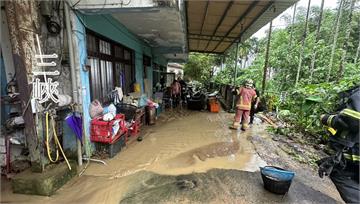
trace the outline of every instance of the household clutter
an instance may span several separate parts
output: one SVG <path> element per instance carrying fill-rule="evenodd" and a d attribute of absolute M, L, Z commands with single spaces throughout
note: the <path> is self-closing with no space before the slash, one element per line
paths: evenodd
<path fill-rule="evenodd" d="M 90 115 L 92 119 L 91 124 L 91 142 L 95 143 L 96 150 L 99 152 L 106 152 L 111 158 L 124 147 L 129 142 L 132 137 L 137 138 L 138 141 L 141 141 L 140 130 L 143 125 L 154 125 L 159 114 L 167 108 L 170 109 L 186 106 L 189 110 L 207 110 L 217 114 L 220 110 L 218 91 L 210 93 L 199 83 L 195 82 L 186 83 L 180 78 L 176 81 L 174 76 L 173 83 L 159 85 L 154 91 L 153 98 L 148 97 L 146 94 L 140 94 L 141 89 L 138 84 L 134 84 L 134 92 L 124 94 L 121 87 L 116 87 L 109 95 L 107 105 L 102 105 L 99 100 L 94 100 L 91 104 L 89 109 Z"/>
<path fill-rule="evenodd" d="M 91 118 L 91 127 L 90 136 L 91 142 L 95 143 L 96 151 L 105 152 L 109 154 L 109 158 L 115 156 L 126 144 L 132 137 L 137 138 L 140 142 L 140 129 L 144 124 L 153 125 L 156 121 L 155 116 L 156 108 L 159 108 L 159 104 L 155 102 L 144 94 L 140 94 L 139 92 L 135 92 L 124 95 L 121 88 L 117 87 L 109 95 L 109 105 L 103 106 L 99 100 L 94 100 L 91 104 L 89 110 Z"/>

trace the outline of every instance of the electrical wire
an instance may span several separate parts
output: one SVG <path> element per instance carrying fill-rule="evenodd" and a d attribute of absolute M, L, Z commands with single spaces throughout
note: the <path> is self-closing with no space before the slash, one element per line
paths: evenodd
<path fill-rule="evenodd" d="M 108 5 L 109 6 L 124 5 L 126 6 L 130 4 L 131 2 L 131 0 L 130 0 L 126 3 L 123 2 L 123 0 L 121 2 L 117 3 L 106 3 L 107 1 L 105 0 L 104 3 L 100 3 L 96 4 L 97 3 L 90 4 L 86 4 L 86 6 L 91 6 L 95 7 L 101 5 L 104 7 Z M 76 4 L 75 7 L 78 3 L 78 2 L 74 4 Z"/>
<path fill-rule="evenodd" d="M 54 161 L 51 156 L 51 151 L 49 143 L 49 113 L 47 110 L 46 115 L 46 144 L 48 157 L 50 161 L 54 163 L 54 162 L 58 161 L 59 157 L 59 152 L 57 148 L 56 150 L 56 158 Z M 51 116 L 50 116 L 52 128 L 54 139 L 56 144 L 60 150 L 66 162 L 69 169 L 70 171 L 71 169 L 71 167 L 67 158 L 64 152 L 58 139 L 58 137 L 56 131 L 54 118 Z"/>
<path fill-rule="evenodd" d="M 125 4 L 124 5 L 123 0 L 121 2 L 121 8 L 122 6 L 126 6 L 129 5 L 131 2 L 131 0 L 130 0 Z"/>
<path fill-rule="evenodd" d="M 82 0 L 78 0 L 74 5 L 70 6 L 71 9 L 75 8 L 75 6 L 79 4 L 81 1 Z"/>
<path fill-rule="evenodd" d="M 99 9 L 92 12 L 94 13 L 100 13 L 105 7 L 107 3 L 107 0 L 104 0 L 104 2 L 101 9 Z"/>
<path fill-rule="evenodd" d="M 50 146 L 49 141 L 49 112 L 46 112 L 46 142 L 47 154 L 50 161 L 54 163 L 55 162 L 57 162 L 59 157 L 59 152 L 57 148 L 56 150 L 56 158 L 54 159 L 52 159 Z M 55 138 L 55 132 L 53 132 Z"/>

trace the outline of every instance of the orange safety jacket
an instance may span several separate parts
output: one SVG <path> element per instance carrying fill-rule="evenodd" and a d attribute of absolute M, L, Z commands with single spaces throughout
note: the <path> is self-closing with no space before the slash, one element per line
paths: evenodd
<path fill-rule="evenodd" d="M 236 106 L 238 109 L 245 110 L 251 110 L 251 103 L 257 96 L 255 90 L 251 88 L 242 87 L 238 90 L 237 91 L 237 95 L 239 95 L 239 99 L 237 102 Z"/>

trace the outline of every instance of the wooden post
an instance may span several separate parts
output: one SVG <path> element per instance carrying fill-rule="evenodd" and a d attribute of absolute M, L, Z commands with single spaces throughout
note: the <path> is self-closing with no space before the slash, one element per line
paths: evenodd
<path fill-rule="evenodd" d="M 33 59 L 35 52 L 35 48 L 34 35 L 40 32 L 38 9 L 38 1 L 15 1 L 5 1 L 5 10 L 8 22 L 10 38 L 17 82 L 19 93 L 19 97 L 21 101 L 24 120 L 25 122 L 25 136 L 30 155 L 32 170 L 36 172 L 41 172 L 44 168 L 44 164 L 41 158 L 42 153 L 42 138 L 38 136 L 34 120 L 34 116 L 30 107 L 27 105 L 30 101 L 31 95 L 30 74 L 33 68 Z"/>
<path fill-rule="evenodd" d="M 272 27 L 272 21 L 270 21 L 270 23 L 268 35 L 268 39 L 266 48 L 265 59 L 264 69 L 263 74 L 262 89 L 261 94 L 264 95 L 266 87 L 266 82 L 267 70 L 269 62 L 269 53 L 271 37 Z"/>

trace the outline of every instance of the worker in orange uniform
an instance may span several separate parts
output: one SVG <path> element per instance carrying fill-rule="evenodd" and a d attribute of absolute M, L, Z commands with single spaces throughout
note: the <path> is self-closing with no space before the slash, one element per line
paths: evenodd
<path fill-rule="evenodd" d="M 239 129 L 240 127 L 240 123 L 242 123 L 242 125 L 241 130 L 245 131 L 247 129 L 249 121 L 249 118 L 251 107 L 252 100 L 253 102 L 257 96 L 255 91 L 253 88 L 253 82 L 250 78 L 245 81 L 245 86 L 242 87 L 238 89 L 233 89 L 233 93 L 239 96 L 239 98 L 236 104 L 236 109 L 235 118 L 233 124 L 230 128 L 233 129 Z M 258 104 L 255 104 L 254 108 L 256 108 Z"/>

